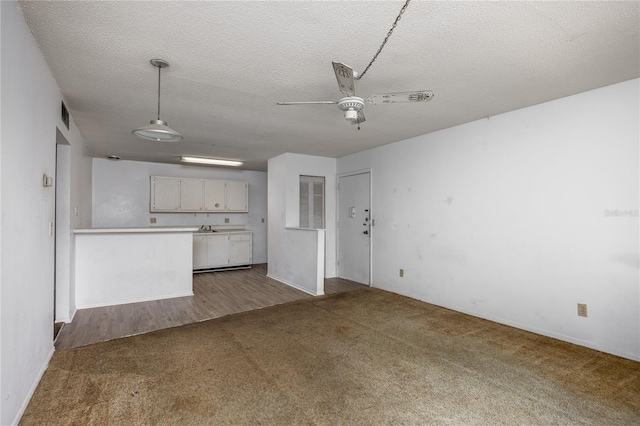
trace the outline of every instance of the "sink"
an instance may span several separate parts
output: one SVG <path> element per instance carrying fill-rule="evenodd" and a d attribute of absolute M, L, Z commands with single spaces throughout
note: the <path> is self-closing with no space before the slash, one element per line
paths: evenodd
<path fill-rule="evenodd" d="M 196 231 L 196 233 L 214 233 L 219 231 L 216 230 L 201 230 L 203 229 Z"/>

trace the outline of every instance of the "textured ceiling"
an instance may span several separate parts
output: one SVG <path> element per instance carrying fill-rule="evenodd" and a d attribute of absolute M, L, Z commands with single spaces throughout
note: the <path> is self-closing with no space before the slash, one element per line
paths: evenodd
<path fill-rule="evenodd" d="M 365 105 L 366 119 L 360 130 L 344 120 L 336 105 L 276 106 L 277 101 L 338 100 L 340 96 L 331 62 L 343 62 L 360 71 L 369 63 L 402 6 L 403 1 L 191 2 L 54 2 L 20 1 L 20 7 L 52 71 L 68 107 L 86 141 L 89 156 L 118 155 L 124 159 L 177 163 L 179 155 L 210 156 L 244 160 L 246 169 L 265 170 L 267 159 L 285 152 L 337 157 L 640 76 L 640 3 L 636 1 L 498 2 L 412 1 L 376 63 L 356 85 L 360 97 L 376 93 L 431 89 L 435 94 L 433 101 L 417 104 Z M 148 61 L 153 58 L 164 58 L 171 66 L 162 71 L 161 118 L 186 138 L 180 143 L 151 142 L 135 138 L 130 132 L 156 118 L 157 70 Z"/>

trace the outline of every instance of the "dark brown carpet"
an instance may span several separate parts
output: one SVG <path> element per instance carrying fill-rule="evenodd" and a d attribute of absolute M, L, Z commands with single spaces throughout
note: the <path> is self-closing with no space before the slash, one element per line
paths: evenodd
<path fill-rule="evenodd" d="M 504 326 L 375 289 L 366 289 L 291 303 L 56 353 L 23 417 L 23 425 L 64 424 L 159 424 L 163 425 L 256 424 L 347 424 L 555 424 L 640 425 L 640 363 L 631 361 Z"/>

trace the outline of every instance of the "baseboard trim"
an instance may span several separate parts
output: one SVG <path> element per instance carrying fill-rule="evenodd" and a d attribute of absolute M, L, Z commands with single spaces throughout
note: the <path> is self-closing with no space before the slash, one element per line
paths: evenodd
<path fill-rule="evenodd" d="M 282 283 L 289 286 L 304 292 L 313 296 L 319 296 L 319 294 L 317 294 L 292 282 L 286 280 L 278 277 L 271 274 L 267 274 L 267 277 L 273 279 Z"/>
<path fill-rule="evenodd" d="M 243 269 L 251 269 L 252 265 L 250 264 L 246 264 L 248 265 L 238 265 L 230 266 L 218 267 L 208 268 L 194 269 L 193 272 L 194 274 L 199 273 L 204 273 L 222 271 L 240 270 Z"/>
<path fill-rule="evenodd" d="M 14 425 L 18 425 L 36 389 L 48 367 L 51 359 L 55 351 L 53 344 L 34 382 L 30 388 L 19 410 L 11 424 Z"/>
<path fill-rule="evenodd" d="M 635 353 L 623 350 L 596 342 L 588 341 L 569 335 L 564 334 L 551 330 L 544 329 L 496 316 L 483 314 L 455 305 L 444 304 L 439 301 L 429 300 L 428 299 L 410 292 L 404 292 L 397 288 L 377 287 L 383 290 L 398 294 L 437 306 L 438 306 L 478 318 L 544 336 L 562 341 L 595 350 L 612 355 L 640 362 L 640 353 Z"/>
<path fill-rule="evenodd" d="M 149 297 L 143 298 L 136 298 L 123 300 L 119 300 L 110 302 L 92 303 L 83 304 L 77 306 L 77 309 L 84 309 L 117 305 L 142 302 L 167 299 L 181 297 L 192 296 L 194 295 L 193 291 L 168 295 L 156 296 Z"/>

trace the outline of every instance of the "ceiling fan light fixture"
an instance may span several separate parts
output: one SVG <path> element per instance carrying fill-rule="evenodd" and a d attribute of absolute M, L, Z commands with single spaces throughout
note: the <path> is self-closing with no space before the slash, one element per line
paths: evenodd
<path fill-rule="evenodd" d="M 358 119 L 358 112 L 361 111 L 364 106 L 364 99 L 354 96 L 348 96 L 343 98 L 338 101 L 338 106 L 340 110 L 344 111 L 344 118 L 348 121 L 355 123 Z"/>
<path fill-rule="evenodd" d="M 151 120 L 149 125 L 140 127 L 132 131 L 132 134 L 141 138 L 154 141 L 169 142 L 177 142 L 183 140 L 183 136 L 178 132 L 168 127 L 167 123 L 160 119 L 160 90 L 161 86 L 160 81 L 161 73 L 161 69 L 170 66 L 167 61 L 160 59 L 153 59 L 149 61 L 153 66 L 158 68 L 158 116 L 156 120 Z"/>
<path fill-rule="evenodd" d="M 181 156 L 181 162 L 188 163 L 200 164 L 213 165 L 227 166 L 238 167 L 242 166 L 245 162 L 234 160 L 230 160 L 213 158 L 203 157 Z"/>
<path fill-rule="evenodd" d="M 354 121 L 357 120 L 357 116 L 358 112 L 356 110 L 352 109 L 347 109 L 349 110 L 346 110 L 344 115 L 346 120 L 350 121 Z"/>

